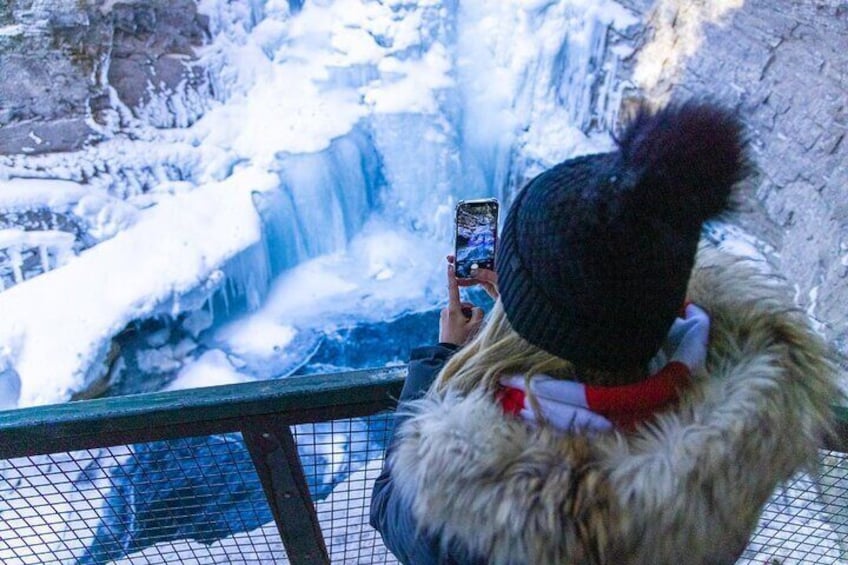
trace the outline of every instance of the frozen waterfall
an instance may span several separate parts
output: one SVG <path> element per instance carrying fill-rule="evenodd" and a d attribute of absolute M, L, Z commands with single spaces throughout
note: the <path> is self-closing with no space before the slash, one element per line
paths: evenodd
<path fill-rule="evenodd" d="M 14 270 L 17 256 L 7 254 L 15 285 L 0 293 L 0 364 L 20 377 L 19 406 L 63 401 L 131 365 L 157 368 L 168 375 L 162 382 L 179 382 L 207 350 L 219 350 L 234 380 L 282 375 L 306 361 L 324 335 L 362 323 L 385 323 L 407 314 L 432 310 L 442 299 L 442 260 L 450 248 L 453 206 L 459 199 L 494 195 L 506 203 L 529 176 L 570 155 L 605 150 L 626 85 L 616 73 L 628 46 L 614 43 L 637 20 L 615 2 L 545 1 L 468 2 L 341 0 L 322 2 L 255 0 L 245 3 L 202 0 L 199 8 L 208 16 L 213 37 L 200 56 L 209 73 L 216 97 L 182 109 L 193 117 L 185 128 L 161 129 L 139 123 L 135 141 L 117 137 L 76 154 L 21 157 L 0 161 L 0 178 L 62 179 L 75 186 L 76 196 L 65 205 L 87 225 L 90 247 L 43 258 L 50 272 L 29 278 Z M 142 320 L 159 320 L 156 336 L 119 344 L 138 358 L 114 361 L 115 337 Z"/>

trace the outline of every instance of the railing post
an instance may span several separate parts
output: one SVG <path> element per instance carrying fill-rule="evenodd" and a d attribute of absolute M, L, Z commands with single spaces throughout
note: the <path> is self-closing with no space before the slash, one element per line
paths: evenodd
<path fill-rule="evenodd" d="M 242 429 L 243 437 L 256 469 L 289 560 L 293 564 L 330 564 L 329 557 L 314 505 L 311 498 L 290 427 L 265 418 L 247 420 Z"/>

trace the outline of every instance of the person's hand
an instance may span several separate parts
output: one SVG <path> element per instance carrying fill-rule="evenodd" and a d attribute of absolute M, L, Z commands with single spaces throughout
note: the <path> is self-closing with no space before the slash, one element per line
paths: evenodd
<path fill-rule="evenodd" d="M 453 262 L 449 262 L 447 266 L 448 292 L 448 305 L 441 310 L 440 321 L 439 342 L 452 344 L 462 346 L 473 337 L 479 329 L 483 319 L 483 310 L 470 303 L 461 301 L 458 281 L 455 275 Z"/>
<path fill-rule="evenodd" d="M 499 296 L 498 287 L 498 278 L 496 272 L 488 269 L 475 269 L 471 271 L 471 277 L 466 279 L 457 279 L 459 287 L 467 287 L 476 285 L 480 285 L 493 300 L 497 300 Z M 452 255 L 448 255 L 447 258 L 450 264 L 455 264 L 455 257 Z"/>

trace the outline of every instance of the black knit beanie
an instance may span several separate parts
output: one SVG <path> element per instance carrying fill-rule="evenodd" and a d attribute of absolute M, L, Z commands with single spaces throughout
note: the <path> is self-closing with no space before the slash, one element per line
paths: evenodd
<path fill-rule="evenodd" d="M 708 103 L 689 103 L 667 107 L 654 114 L 642 108 L 622 133 L 615 152 L 577 157 L 559 164 L 536 177 L 517 195 L 504 224 L 496 260 L 500 294 L 509 322 L 518 334 L 534 345 L 582 367 L 603 370 L 633 369 L 645 365 L 657 353 L 684 301 L 703 221 L 726 210 L 733 185 L 742 178 L 745 165 L 741 125 L 732 113 Z"/>

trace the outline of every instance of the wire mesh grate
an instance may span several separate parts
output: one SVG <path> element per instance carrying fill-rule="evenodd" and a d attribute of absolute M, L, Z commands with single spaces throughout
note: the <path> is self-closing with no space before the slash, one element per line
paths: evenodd
<path fill-rule="evenodd" d="M 272 519 L 261 485 L 239 433 L 174 440 L 5 460 L 0 463 L 0 562 L 7 564 L 75 563 L 81 565 L 108 563 L 135 563 L 214 562 L 217 557 L 237 556 L 243 563 L 267 563 L 256 556 L 258 547 L 278 543 L 264 532 L 236 539 L 234 533 L 253 530 Z M 279 539 L 275 529 L 270 531 L 270 536 Z"/>
<path fill-rule="evenodd" d="M 738 563 L 743 564 L 752 563 L 774 565 L 801 563 L 845 563 L 848 556 L 846 543 L 848 532 L 848 456 L 844 453 L 821 451 L 821 468 L 815 477 L 805 473 L 799 474 L 775 491 L 762 513 L 757 529 Z"/>
<path fill-rule="evenodd" d="M 296 427 L 295 435 L 308 484 L 315 500 L 316 511 L 332 563 L 356 564 L 393 563 L 397 562 L 384 546 L 378 533 L 370 527 L 369 518 L 371 491 L 374 482 L 382 470 L 384 453 L 391 431 L 393 415 L 384 413 L 361 419 L 350 419 Z"/>
<path fill-rule="evenodd" d="M 70 563 L 81 565 L 105 564 L 228 563 L 289 563 L 254 466 L 240 433 L 197 437 L 4 460 L 0 462 L 0 560 L 4 565 Z M 392 421 L 391 414 L 295 426 L 294 433 L 302 466 L 332 563 L 396 563 L 368 522 L 371 488 L 382 467 L 382 460 Z"/>
<path fill-rule="evenodd" d="M 259 479 L 241 435 L 232 433 L 0 460 L 0 563 L 13 564 L 71 563 L 81 565 L 113 563 L 123 564 L 210 563 L 288 563 L 287 556 Z M 302 467 L 332 564 L 396 563 L 368 522 L 372 484 L 379 475 L 393 420 L 390 412 L 367 417 L 298 425 L 293 430 Z M 762 514 L 761 522 L 739 562 L 779 565 L 791 563 L 840 563 L 845 561 L 848 535 L 848 455 L 822 451 L 822 468 L 816 476 L 800 474 L 776 491 Z"/>

